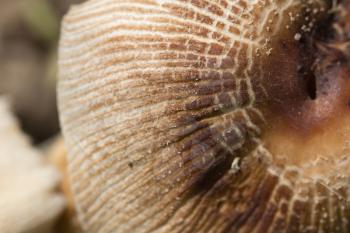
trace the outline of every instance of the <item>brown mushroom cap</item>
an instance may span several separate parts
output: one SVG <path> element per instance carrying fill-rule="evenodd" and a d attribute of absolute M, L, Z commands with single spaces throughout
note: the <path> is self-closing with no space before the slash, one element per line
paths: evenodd
<path fill-rule="evenodd" d="M 60 65 L 58 94 L 61 122 L 68 151 L 71 181 L 80 222 L 85 231 L 93 233 L 118 232 L 189 232 L 245 232 L 350 232 L 349 182 L 350 102 L 349 1 L 305 0 L 252 1 L 244 0 L 91 0 L 72 9 L 64 21 L 60 46 Z"/>

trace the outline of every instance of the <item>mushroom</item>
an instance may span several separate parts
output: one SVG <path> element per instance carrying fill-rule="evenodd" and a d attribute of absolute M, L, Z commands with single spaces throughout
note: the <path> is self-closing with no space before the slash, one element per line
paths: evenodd
<path fill-rule="evenodd" d="M 251 233 L 264 232 L 350 232 L 350 226 L 350 160 L 350 54 L 349 50 L 350 30 L 350 1 L 308 0 L 281 0 L 277 1 L 247 0 L 91 0 L 71 9 L 63 23 L 60 43 L 58 95 L 60 118 L 68 154 L 70 179 L 80 223 L 85 232 L 95 233 L 118 232 L 198 233 L 215 232 Z"/>
<path fill-rule="evenodd" d="M 18 128 L 17 123 L 9 112 L 8 105 L 4 99 L 0 97 L 0 233 L 48 233 L 52 231 L 58 217 L 63 210 L 65 205 L 63 196 L 55 192 L 57 186 L 59 181 L 59 173 L 44 160 L 40 152 L 30 146 L 27 138 L 23 136 Z"/>

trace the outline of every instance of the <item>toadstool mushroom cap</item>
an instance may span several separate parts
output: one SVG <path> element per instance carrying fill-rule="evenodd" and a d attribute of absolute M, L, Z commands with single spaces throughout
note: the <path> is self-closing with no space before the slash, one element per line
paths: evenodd
<path fill-rule="evenodd" d="M 349 40 L 349 1 L 303 0 L 254 1 L 206 0 L 91 0 L 73 8 L 63 22 L 60 46 L 58 97 L 61 123 L 69 157 L 71 183 L 81 224 L 85 231 L 93 233 L 118 232 L 168 232 L 223 232 L 350 232 L 349 190 L 350 94 L 350 54 L 346 44 Z"/>

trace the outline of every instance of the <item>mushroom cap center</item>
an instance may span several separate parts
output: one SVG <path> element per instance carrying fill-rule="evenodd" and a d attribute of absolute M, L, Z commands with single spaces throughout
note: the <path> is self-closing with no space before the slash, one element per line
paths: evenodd
<path fill-rule="evenodd" d="M 350 32 L 344 23 L 350 14 L 339 11 L 323 20 L 310 37 L 305 33 L 297 33 L 293 40 L 289 34 L 289 40 L 279 39 L 274 42 L 275 56 L 271 56 L 267 63 L 270 71 L 266 78 L 267 82 L 264 87 L 267 91 L 269 107 L 264 108 L 267 121 L 262 138 L 267 148 L 274 157 L 276 163 L 304 168 L 312 174 L 324 174 L 331 163 L 343 160 L 345 155 L 350 152 L 350 57 L 349 49 Z M 343 8 L 348 9 L 350 4 L 344 4 Z M 342 14 L 341 18 L 337 19 L 338 14 Z"/>

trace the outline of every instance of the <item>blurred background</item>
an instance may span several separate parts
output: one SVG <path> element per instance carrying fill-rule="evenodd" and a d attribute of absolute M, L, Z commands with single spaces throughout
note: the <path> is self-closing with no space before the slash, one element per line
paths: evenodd
<path fill-rule="evenodd" d="M 59 127 L 56 106 L 55 92 L 57 59 L 57 47 L 59 35 L 60 21 L 71 5 L 83 2 L 83 0 L 0 0 L 0 95 L 4 95 L 8 98 L 15 113 L 20 121 L 21 127 L 31 137 L 34 144 L 39 144 L 56 135 L 59 131 Z"/>
<path fill-rule="evenodd" d="M 11 106 L 11 110 L 19 120 L 21 129 L 29 136 L 30 140 L 36 147 L 43 150 L 59 139 L 59 126 L 56 102 L 57 55 L 61 19 L 73 4 L 81 3 L 85 0 L 0 0 L 0 97 L 5 96 Z M 52 154 L 41 151 L 47 159 L 50 158 L 51 162 L 60 169 L 62 179 L 58 188 L 60 193 L 64 193 L 67 201 L 66 211 L 60 218 L 55 227 L 55 233 L 75 233 L 80 232 L 75 215 L 66 177 L 65 152 L 62 140 Z M 12 187 L 5 186 L 6 190 L 0 190 L 0 199 L 6 197 L 6 192 L 12 192 Z M 30 169 L 23 171 L 18 171 L 19 176 L 23 173 L 36 173 Z M 40 177 L 32 184 L 40 186 Z M 3 155 L 4 162 L 0 165 L 5 166 L 7 157 Z M 0 211 L 0 216 L 5 214 L 6 218 L 6 213 Z M 58 186 L 54 180 L 52 186 Z M 50 201 L 54 201 L 52 192 Z M 24 163 L 26 159 L 17 162 Z M 0 223 L 0 228 L 6 225 Z M 36 226 L 35 222 L 29 225 Z M 35 230 L 34 233 L 42 233 Z M 30 196 L 30 191 L 26 190 Z M 22 218 L 17 220 L 24 221 Z"/>

